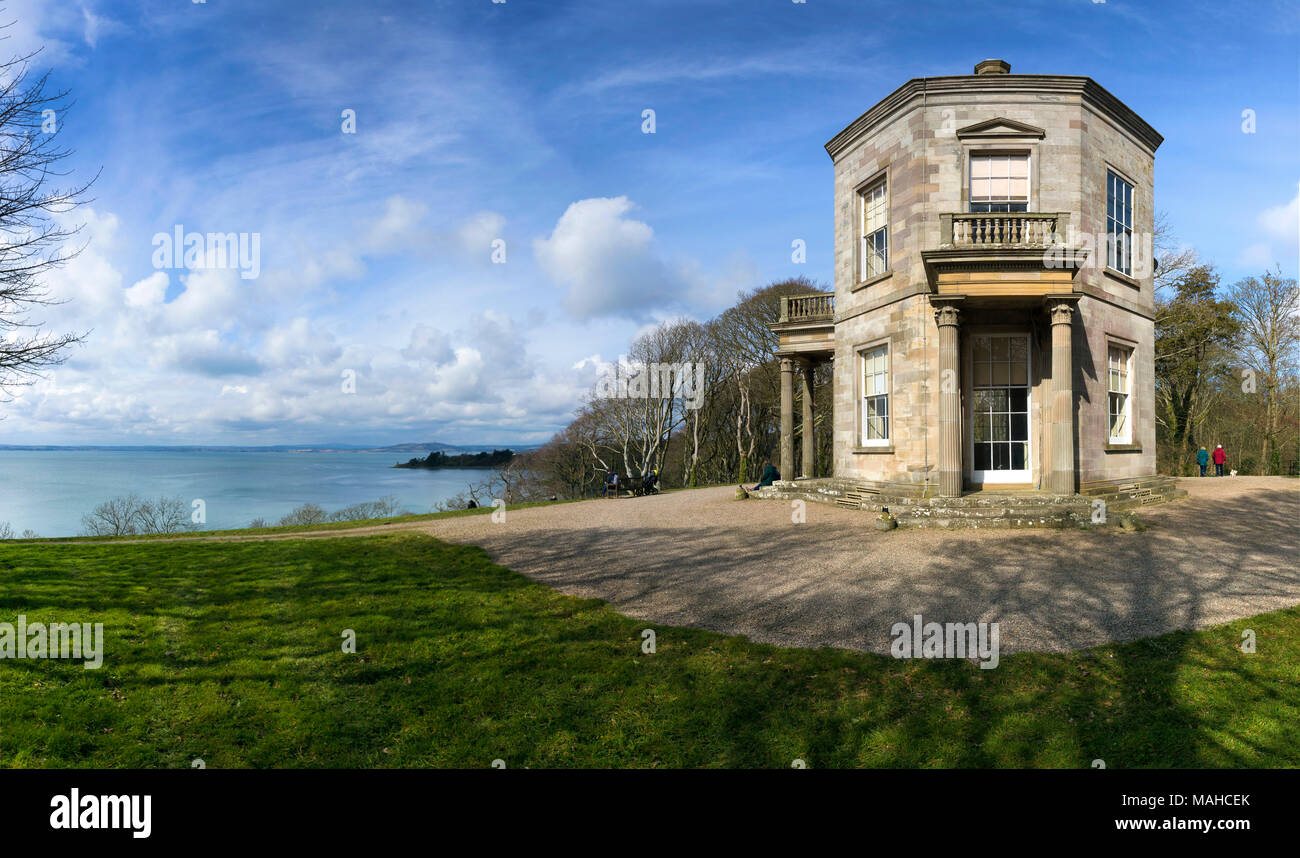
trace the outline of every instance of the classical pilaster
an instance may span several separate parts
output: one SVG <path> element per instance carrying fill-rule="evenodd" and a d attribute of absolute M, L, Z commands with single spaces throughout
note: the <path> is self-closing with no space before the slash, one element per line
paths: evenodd
<path fill-rule="evenodd" d="M 1049 490 L 1059 494 L 1074 494 L 1077 480 L 1074 451 L 1073 351 L 1072 322 L 1079 295 L 1050 295 L 1045 297 L 1045 303 L 1050 315 L 1052 352 L 1050 399 L 1051 440 Z"/>
<path fill-rule="evenodd" d="M 814 392 L 814 362 L 804 358 L 800 361 L 801 395 L 802 402 L 801 429 L 802 477 L 809 478 L 814 477 L 815 453 L 814 413 L 813 407 Z"/>
<path fill-rule="evenodd" d="M 939 331 L 939 433 L 938 462 L 939 494 L 945 497 L 960 497 L 962 488 L 962 440 L 961 435 L 959 351 L 960 299 L 937 299 L 931 298 Z"/>
<path fill-rule="evenodd" d="M 794 478 L 793 423 L 793 384 L 794 362 L 790 357 L 782 357 L 780 361 L 781 383 L 780 463 L 779 467 L 781 480 L 790 480 Z"/>

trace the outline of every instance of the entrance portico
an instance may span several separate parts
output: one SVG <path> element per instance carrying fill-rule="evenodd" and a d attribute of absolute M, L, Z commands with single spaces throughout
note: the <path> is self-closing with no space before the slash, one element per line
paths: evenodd
<path fill-rule="evenodd" d="M 933 295 L 930 300 L 938 330 L 938 495 L 958 498 L 964 488 L 1008 487 L 1068 494 L 1076 492 L 1074 372 L 1072 322 L 1079 294 L 1054 294 L 1043 297 L 1037 307 L 1005 298 L 994 302 L 963 295 Z M 1050 356 L 1043 354 L 1039 321 L 1050 324 Z M 970 329 L 963 335 L 963 320 Z"/>
<path fill-rule="evenodd" d="M 797 388 L 801 402 L 799 431 L 800 449 L 798 477 L 809 478 L 815 476 L 816 446 L 814 399 L 814 378 L 817 365 L 832 361 L 834 353 L 834 306 L 833 295 L 814 293 L 782 297 L 779 321 L 773 328 L 778 333 L 781 380 L 780 449 L 779 471 L 783 480 L 795 479 L 794 423 L 795 375 L 799 377 Z"/>

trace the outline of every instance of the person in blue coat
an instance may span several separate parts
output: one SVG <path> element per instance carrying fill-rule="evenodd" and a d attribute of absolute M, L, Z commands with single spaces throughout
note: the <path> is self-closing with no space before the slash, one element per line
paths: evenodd
<path fill-rule="evenodd" d="M 1202 446 L 1196 454 L 1196 459 L 1199 466 L 1201 477 L 1205 477 L 1210 457 L 1205 447 Z"/>

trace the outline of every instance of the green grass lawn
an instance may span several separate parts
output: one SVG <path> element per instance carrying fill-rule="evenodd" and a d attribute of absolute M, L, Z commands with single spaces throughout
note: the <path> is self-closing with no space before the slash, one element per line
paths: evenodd
<path fill-rule="evenodd" d="M 1290 609 L 1195 633 L 1180 633 L 1068 655 L 1006 654 L 994 671 L 963 661 L 906 661 L 846 651 L 785 649 L 703 631 L 657 626 L 657 653 L 641 653 L 641 631 L 650 624 L 621 616 L 601 602 L 565 597 L 490 562 L 484 552 L 420 535 L 241 543 L 0 545 L 0 621 L 104 622 L 106 655 L 102 670 L 60 661 L 0 660 L 0 766 L 188 768 L 196 757 L 211 767 L 489 766 L 498 757 L 510 767 L 789 767 L 796 757 L 813 767 L 1089 766 L 1098 757 L 1109 767 L 1300 766 L 1300 609 Z M 1242 629 L 1257 633 L 1258 653 L 1248 656 L 1238 649 Z M 358 652 L 341 652 L 342 630 L 356 630 Z"/>

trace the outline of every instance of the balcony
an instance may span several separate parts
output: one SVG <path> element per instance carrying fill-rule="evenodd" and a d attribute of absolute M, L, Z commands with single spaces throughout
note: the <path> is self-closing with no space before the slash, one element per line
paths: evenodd
<path fill-rule="evenodd" d="M 809 295 L 782 296 L 780 300 L 780 310 L 779 323 L 825 321 L 834 319 L 834 293 L 817 293 Z"/>
<path fill-rule="evenodd" d="M 977 302 L 1001 304 L 1032 301 L 1048 294 L 1075 292 L 1073 278 L 1088 251 L 1065 247 L 1071 214 L 1067 212 L 970 213 L 939 213 L 939 243 L 936 248 L 923 250 L 921 254 L 933 294 L 966 296 Z"/>
<path fill-rule="evenodd" d="M 1046 249 L 1060 242 L 1068 229 L 1069 213 L 941 213 L 940 218 L 940 248 L 958 248 L 985 249 L 1018 248 Z"/>
<path fill-rule="evenodd" d="M 781 296 L 778 322 L 769 326 L 778 336 L 779 343 L 778 354 L 789 356 L 801 356 L 825 358 L 834 352 L 834 293 L 812 293 L 807 295 Z"/>

